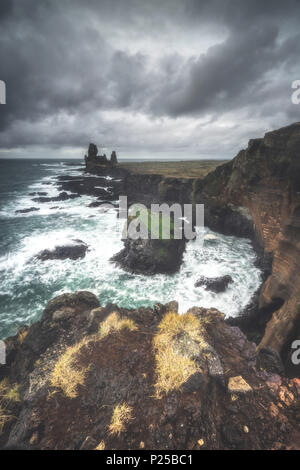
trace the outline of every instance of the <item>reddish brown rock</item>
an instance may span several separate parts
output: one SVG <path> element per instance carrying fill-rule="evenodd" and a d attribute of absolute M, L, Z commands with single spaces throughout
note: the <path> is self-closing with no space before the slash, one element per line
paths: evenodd
<path fill-rule="evenodd" d="M 242 151 L 230 162 L 219 167 L 205 178 L 194 192 L 194 202 L 205 200 L 208 216 L 207 221 L 211 226 L 224 232 L 240 233 L 247 236 L 247 227 L 240 228 L 230 211 L 233 207 L 247 221 L 246 210 L 252 220 L 250 225 L 254 228 L 256 243 L 264 249 L 265 254 L 270 254 L 273 258 L 272 272 L 264 284 L 259 301 L 259 309 L 270 318 L 261 342 L 261 347 L 270 347 L 280 352 L 286 361 L 289 355 L 292 341 L 300 337 L 300 171 L 300 122 L 266 134 L 264 138 L 250 141 L 247 149 Z M 251 238 L 251 227 L 248 227 L 248 234 Z"/>

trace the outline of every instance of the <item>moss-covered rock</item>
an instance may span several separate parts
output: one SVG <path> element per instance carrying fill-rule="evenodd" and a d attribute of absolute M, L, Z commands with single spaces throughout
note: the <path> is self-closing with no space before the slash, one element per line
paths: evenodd
<path fill-rule="evenodd" d="M 177 271 L 181 265 L 183 254 L 185 247 L 185 239 L 174 239 L 174 222 L 171 218 L 166 222 L 170 224 L 169 229 L 170 238 L 164 238 L 163 221 L 161 214 L 156 219 L 151 217 L 150 211 L 146 210 L 144 213 L 138 212 L 139 223 L 144 223 L 147 229 L 148 239 L 140 238 L 136 240 L 129 238 L 125 239 L 124 244 L 124 249 L 113 257 L 111 261 L 115 262 L 123 268 L 132 272 L 145 274 L 164 273 L 173 273 Z M 126 224 L 135 223 L 138 219 L 130 215 Z M 151 239 L 151 235 L 155 234 L 156 239 Z"/>

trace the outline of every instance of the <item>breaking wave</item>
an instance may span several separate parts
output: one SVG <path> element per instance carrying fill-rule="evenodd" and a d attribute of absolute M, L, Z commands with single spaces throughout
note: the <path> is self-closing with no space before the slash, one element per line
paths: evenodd
<path fill-rule="evenodd" d="M 111 263 L 110 258 L 121 249 L 120 229 L 114 208 L 104 213 L 87 205 L 95 199 L 87 196 L 65 201 L 42 203 L 33 202 L 29 192 L 48 192 L 47 196 L 58 196 L 55 180 L 56 175 L 79 175 L 76 171 L 57 162 L 49 164 L 40 163 L 41 176 L 30 183 L 21 191 L 10 191 L 0 209 L 1 224 L 4 228 L 1 238 L 0 274 L 1 278 L 0 297 L 0 338 L 14 334 L 20 325 L 33 322 L 39 318 L 47 302 L 55 296 L 69 291 L 88 290 L 96 294 L 103 305 L 109 302 L 117 303 L 122 307 L 133 308 L 143 306 L 152 306 L 157 302 L 165 303 L 171 300 L 178 300 L 181 313 L 194 305 L 217 308 L 227 316 L 236 316 L 241 312 L 261 283 L 261 272 L 254 264 L 255 254 L 249 240 L 217 234 L 207 229 L 203 247 L 198 239 L 188 243 L 180 271 L 173 275 L 156 275 L 152 276 L 136 275 L 125 272 Z M 58 260 L 40 261 L 36 256 L 40 251 L 69 243 L 73 239 L 80 239 L 88 245 L 89 249 L 84 259 L 75 260 Z M 198 278 L 203 275 L 209 277 L 221 276 L 226 274 L 231 275 L 233 282 L 224 293 L 216 294 L 208 291 L 203 287 L 194 287 Z M 15 214 L 15 210 L 27 208 L 35 206 L 40 210 L 23 214 Z"/>

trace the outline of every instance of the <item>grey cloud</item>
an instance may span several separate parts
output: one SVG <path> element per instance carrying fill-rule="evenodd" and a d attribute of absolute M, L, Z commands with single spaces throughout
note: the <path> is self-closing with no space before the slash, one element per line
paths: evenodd
<path fill-rule="evenodd" d="M 279 30 L 277 26 L 271 25 L 262 29 L 254 27 L 250 30 L 248 36 L 241 33 L 231 35 L 224 43 L 211 47 L 206 53 L 193 61 L 188 62 L 182 73 L 175 77 L 175 82 L 166 84 L 163 93 L 165 100 L 162 104 L 159 96 L 157 109 L 175 116 L 193 113 L 201 113 L 205 111 L 225 111 L 236 108 L 261 103 L 260 89 L 271 79 L 266 76 L 271 70 L 276 78 L 277 68 L 283 65 L 294 65 L 300 54 L 300 35 L 284 40 L 282 44 L 278 43 Z"/>
<path fill-rule="evenodd" d="M 236 29 L 246 32 L 247 29 L 253 25 L 258 25 L 263 26 L 275 22 L 282 24 L 286 22 L 290 23 L 299 21 L 300 11 L 300 5 L 299 0 L 288 0 L 284 2 L 277 0 L 253 0 L 249 1 L 231 0 L 189 0 L 185 2 L 185 11 L 190 20 L 195 22 L 204 21 L 212 21 L 226 26 L 230 29 Z"/>
<path fill-rule="evenodd" d="M 0 0 L 1 77 L 7 83 L 7 105 L 0 107 L 0 148 L 11 148 L 30 145 L 81 146 L 91 139 L 98 138 L 109 143 L 115 142 L 122 148 L 147 145 L 153 149 L 171 146 L 186 148 L 201 140 L 200 152 L 213 150 L 211 135 L 217 135 L 224 140 L 224 128 L 219 124 L 230 117 L 232 137 L 227 138 L 227 150 L 235 149 L 244 138 L 245 132 L 261 132 L 267 125 L 276 126 L 287 124 L 289 119 L 299 120 L 299 109 L 291 105 L 289 91 L 291 81 L 300 77 L 299 60 L 300 44 L 298 32 L 300 5 L 298 0 L 277 1 L 239 0 L 151 0 L 144 2 L 137 0 L 62 0 L 58 2 L 47 0 Z M 182 38 L 186 37 L 186 46 L 193 42 L 190 55 L 176 50 L 176 33 Z M 201 52 L 202 37 L 212 43 L 205 53 Z M 174 41 L 172 53 L 168 48 L 168 36 Z M 198 120 L 211 124 L 200 127 Z M 257 118 L 256 128 L 252 124 L 253 116 Z M 243 130 L 240 123 L 241 118 L 246 120 Z"/>

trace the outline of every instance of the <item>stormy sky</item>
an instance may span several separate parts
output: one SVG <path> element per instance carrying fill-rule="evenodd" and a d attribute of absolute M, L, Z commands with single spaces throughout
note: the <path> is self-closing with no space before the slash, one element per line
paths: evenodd
<path fill-rule="evenodd" d="M 7 105 L 0 105 L 0 156 L 79 157 L 91 141 L 108 152 L 114 148 L 123 158 L 230 158 L 246 145 L 249 138 L 260 137 L 267 131 L 300 120 L 300 106 L 291 103 L 292 82 L 300 78 L 300 0 L 24 0 L 0 0 L 0 79 L 5 81 L 7 89 Z"/>

